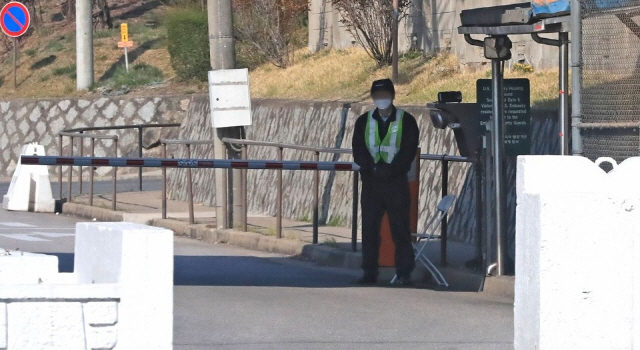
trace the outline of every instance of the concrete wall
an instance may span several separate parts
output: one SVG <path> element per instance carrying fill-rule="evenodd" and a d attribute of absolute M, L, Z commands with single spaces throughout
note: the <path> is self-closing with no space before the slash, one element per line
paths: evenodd
<path fill-rule="evenodd" d="M 166 96 L 164 97 L 131 97 L 83 99 L 48 99 L 0 100 L 0 117 L 2 121 L 0 125 L 0 177 L 10 177 L 15 169 L 22 146 L 27 143 L 36 142 L 44 146 L 48 155 L 58 155 L 58 132 L 72 128 L 127 125 L 149 123 L 181 122 L 184 117 L 189 99 L 181 96 Z M 118 156 L 137 156 L 137 130 L 118 132 L 114 131 L 95 134 L 119 135 Z M 112 140 L 98 140 L 96 144 L 96 156 L 114 156 L 114 145 Z M 148 130 L 144 136 L 144 145 L 150 145 L 161 137 L 160 130 Z M 71 152 L 69 140 L 65 138 L 63 154 L 67 155 Z M 84 154 L 89 156 L 90 144 L 88 139 L 84 144 Z M 98 168 L 98 175 L 105 175 L 111 170 L 107 168 Z M 74 153 L 79 154 L 79 141 L 75 142 Z M 57 168 L 51 167 L 52 174 L 57 173 Z M 134 171 L 121 169 L 121 172 Z"/>
<path fill-rule="evenodd" d="M 77 225 L 74 273 L 58 273 L 58 257 L 18 252 L 10 252 L 0 249 L 0 350 L 33 350 L 48 349 L 71 350 L 108 349 L 172 349 L 173 331 L 173 233 L 168 230 L 126 223 L 81 223 Z"/>
<path fill-rule="evenodd" d="M 484 57 L 481 48 L 468 45 L 462 35 L 457 34 L 457 27 L 461 25 L 459 14 L 461 10 L 472 8 L 518 3 L 512 0 L 483 0 L 470 2 L 462 0 L 414 0 L 408 18 L 401 23 L 399 30 L 400 39 L 399 44 L 401 50 L 418 49 L 427 52 L 435 52 L 445 50 L 449 50 L 457 54 L 463 64 L 490 64 Z M 353 46 L 357 44 L 340 21 L 340 15 L 333 7 L 330 0 L 311 0 L 309 14 L 309 50 L 315 52 L 324 48 L 334 48 L 339 49 Z M 523 61 L 528 62 L 535 67 L 544 69 L 557 68 L 558 62 L 558 52 L 557 48 L 535 43 L 530 36 L 515 35 L 510 37 L 513 42 L 513 62 Z"/>
<path fill-rule="evenodd" d="M 347 104 L 340 102 L 317 102 L 274 100 L 255 100 L 253 104 L 253 126 L 247 128 L 247 138 L 252 140 L 281 142 L 293 144 L 323 147 L 351 148 L 353 129 L 356 118 L 372 107 L 366 104 Z M 450 164 L 449 192 L 460 196 L 449 226 L 450 237 L 455 240 L 472 242 L 476 240 L 475 189 L 475 179 L 473 171 L 468 164 Z M 348 227 L 351 223 L 352 209 L 352 174 L 341 172 L 320 172 L 320 221 L 332 221 Z M 284 171 L 283 176 L 284 197 L 283 204 L 284 217 L 298 220 L 312 219 L 313 189 L 313 172 L 288 172 Z M 276 215 L 276 172 L 267 170 L 250 170 L 248 174 L 248 204 L 250 212 L 270 215 Z M 452 131 L 434 130 L 426 107 L 410 106 L 405 108 L 416 117 L 421 131 L 420 142 L 422 153 L 441 154 L 458 154 Z M 420 217 L 419 228 L 432 213 L 440 199 L 441 167 L 439 162 L 423 161 L 421 166 Z M 209 120 L 208 96 L 194 96 L 180 132 L 180 139 L 211 140 L 213 135 Z M 547 111 L 534 111 L 532 148 L 533 154 L 554 154 L 558 148 L 555 113 Z M 215 199 L 213 170 L 193 170 L 195 202 L 214 205 Z M 170 198 L 186 200 L 186 170 L 168 170 Z M 515 208 L 515 158 L 508 160 L 508 174 L 512 190 L 509 194 L 509 204 L 511 209 L 510 227 L 514 228 Z M 277 159 L 276 149 L 262 147 L 248 147 L 249 159 Z M 300 151 L 284 150 L 284 160 L 313 160 L 313 153 Z M 192 152 L 194 158 L 213 158 L 213 146 L 194 146 Z M 173 146 L 169 151 L 169 157 L 186 157 L 186 152 L 182 146 Z M 343 155 L 339 157 L 323 154 L 321 160 L 352 161 L 352 155 Z M 510 229 L 509 240 L 513 257 L 513 238 L 515 229 Z"/>
<path fill-rule="evenodd" d="M 640 158 L 630 158 L 608 174 L 586 158 L 570 157 L 521 157 L 518 162 L 518 187 L 515 301 L 515 350 L 583 349 L 640 349 L 640 208 L 640 188 L 637 178 L 640 168 Z"/>

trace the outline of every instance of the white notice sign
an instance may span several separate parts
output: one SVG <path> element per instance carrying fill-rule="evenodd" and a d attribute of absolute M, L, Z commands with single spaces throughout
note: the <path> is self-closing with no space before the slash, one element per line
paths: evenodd
<path fill-rule="evenodd" d="M 212 127 L 216 128 L 221 128 L 251 125 L 251 101 L 249 83 L 248 69 L 234 69 L 230 70 L 217 70 L 209 72 L 209 85 Z"/>

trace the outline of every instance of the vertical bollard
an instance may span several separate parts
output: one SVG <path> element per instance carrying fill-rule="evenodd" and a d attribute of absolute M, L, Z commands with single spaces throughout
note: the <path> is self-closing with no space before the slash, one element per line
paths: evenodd
<path fill-rule="evenodd" d="M 167 217 L 167 171 L 165 167 L 163 167 L 162 170 L 162 219 L 166 219 Z M 167 143 L 163 144 L 163 159 L 167 159 Z"/>
<path fill-rule="evenodd" d="M 188 191 L 189 209 L 189 222 L 192 226 L 195 222 L 194 213 L 193 192 L 192 169 L 188 167 L 187 171 L 188 181 Z M 191 160 L 191 145 L 187 144 L 186 143 L 187 154 L 187 158 Z"/>
<path fill-rule="evenodd" d="M 276 171 L 278 171 L 277 189 L 277 212 L 276 235 L 277 238 L 282 238 L 282 217 L 283 195 L 283 188 L 282 170 L 280 169 Z M 283 160 L 283 148 L 279 146 L 278 151 L 278 160 L 281 161 Z"/>
<path fill-rule="evenodd" d="M 95 170 L 94 166 L 90 166 L 90 190 L 89 205 L 93 207 L 94 187 L 94 182 Z M 95 157 L 95 138 L 91 138 L 91 158 Z"/>
<path fill-rule="evenodd" d="M 248 232 L 248 204 L 247 200 L 248 194 L 247 184 L 248 180 L 247 177 L 248 169 L 241 169 L 242 181 L 242 223 L 242 228 L 244 232 Z M 243 160 L 247 160 L 247 146 L 242 144 L 241 152 L 241 156 Z"/>
<path fill-rule="evenodd" d="M 138 130 L 138 154 L 139 158 L 143 158 L 143 127 L 139 125 Z M 142 185 L 142 168 L 138 168 L 139 186 L 139 191 L 142 191 L 143 186 Z"/>
<path fill-rule="evenodd" d="M 69 166 L 68 171 L 68 201 L 72 203 L 72 174 L 73 166 Z M 74 145 L 74 138 L 70 136 L 70 149 L 69 151 L 70 157 L 73 157 L 74 155 L 73 149 Z"/>
<path fill-rule="evenodd" d="M 83 167 L 79 165 L 79 173 L 78 177 L 79 187 L 79 194 L 82 195 L 83 193 Z M 79 139 L 80 143 L 79 148 L 79 155 L 81 158 L 84 154 L 84 139 L 85 138 L 81 137 Z M 80 132 L 81 136 L 85 132 Z"/>
<path fill-rule="evenodd" d="M 112 210 L 115 211 L 117 207 L 116 202 L 117 204 L 117 172 L 118 168 L 114 166 L 113 170 L 112 183 L 113 190 L 112 203 Z M 117 153 L 118 145 L 118 140 L 116 137 L 114 140 L 114 157 L 118 158 L 118 151 Z"/>
<path fill-rule="evenodd" d="M 355 252 L 357 251 L 357 238 L 358 216 L 359 189 L 359 172 L 354 170 L 353 175 L 353 193 L 352 216 L 352 251 Z"/>
<path fill-rule="evenodd" d="M 315 169 L 314 174 L 314 194 L 313 217 L 313 244 L 318 244 L 319 228 L 319 171 Z M 314 162 L 319 162 L 319 152 L 316 151 L 314 157 Z"/>
<path fill-rule="evenodd" d="M 62 200 L 63 198 L 63 188 L 62 190 L 63 184 L 63 169 L 61 165 L 58 168 L 58 183 L 59 189 L 58 187 L 59 193 L 59 199 Z M 59 151 L 58 155 L 63 157 L 63 136 L 59 134 Z"/>
<path fill-rule="evenodd" d="M 447 266 L 447 239 L 448 241 L 447 232 L 447 217 L 446 212 L 441 223 L 441 266 Z M 442 161 L 442 198 L 448 195 L 448 170 L 449 168 L 448 161 L 443 158 Z"/>

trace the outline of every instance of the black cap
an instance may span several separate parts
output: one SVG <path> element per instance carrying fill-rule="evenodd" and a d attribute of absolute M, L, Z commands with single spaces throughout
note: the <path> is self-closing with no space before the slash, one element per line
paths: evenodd
<path fill-rule="evenodd" d="M 371 89 L 371 95 L 375 92 L 382 91 L 391 92 L 395 97 L 395 90 L 393 82 L 389 79 L 384 79 L 380 80 L 377 80 L 373 82 Z"/>

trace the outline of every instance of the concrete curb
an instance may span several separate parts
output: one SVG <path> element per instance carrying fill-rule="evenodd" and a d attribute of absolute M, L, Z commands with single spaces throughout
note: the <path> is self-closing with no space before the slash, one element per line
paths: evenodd
<path fill-rule="evenodd" d="M 359 269 L 362 261 L 361 253 L 348 251 L 321 245 L 316 245 L 288 238 L 278 239 L 274 237 L 251 232 L 244 232 L 231 229 L 219 230 L 212 225 L 201 224 L 191 225 L 181 221 L 169 219 L 153 219 L 144 224 L 165 228 L 173 231 L 176 236 L 183 236 L 211 243 L 229 244 L 252 250 L 263 251 L 278 254 L 300 257 L 324 266 Z M 489 278 L 485 279 L 483 275 L 471 274 L 467 271 L 450 268 L 442 268 L 441 271 L 449 283 L 452 291 L 482 292 L 501 297 L 513 298 L 514 292 L 514 277 Z M 141 223 L 133 214 L 73 203 L 64 203 L 62 213 L 102 221 L 129 221 Z M 381 267 L 379 280 L 390 280 L 394 275 L 393 269 Z M 413 278 L 418 281 L 426 280 L 430 276 L 421 269 L 415 269 Z"/>

